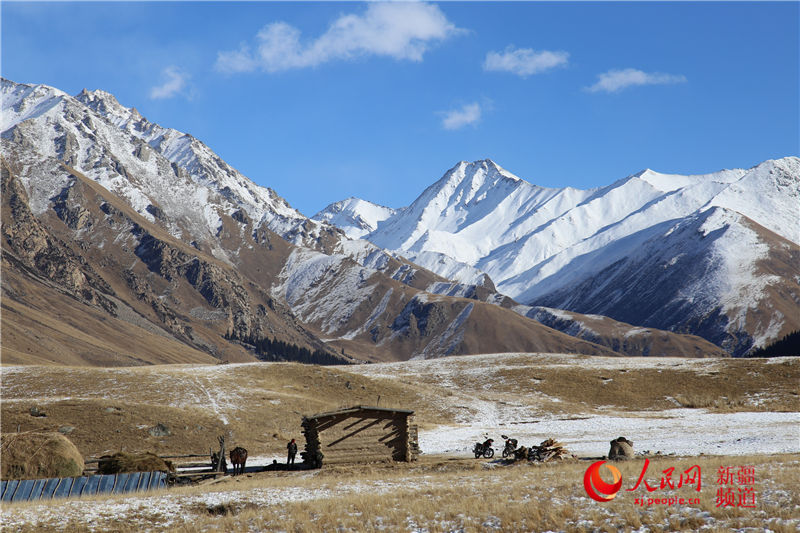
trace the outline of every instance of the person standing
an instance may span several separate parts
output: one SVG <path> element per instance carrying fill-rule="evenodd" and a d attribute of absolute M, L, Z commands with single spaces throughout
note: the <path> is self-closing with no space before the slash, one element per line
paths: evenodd
<path fill-rule="evenodd" d="M 297 445 L 294 438 L 287 445 L 288 456 L 287 459 L 287 464 L 295 464 L 295 458 L 297 451 Z"/>

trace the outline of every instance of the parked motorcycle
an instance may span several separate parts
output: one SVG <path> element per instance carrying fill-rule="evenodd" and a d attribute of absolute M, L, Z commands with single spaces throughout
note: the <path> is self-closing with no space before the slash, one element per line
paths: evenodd
<path fill-rule="evenodd" d="M 501 435 L 505 442 L 504 448 L 502 452 L 502 457 L 505 458 L 512 456 L 517 448 L 518 443 L 517 439 L 512 439 L 505 435 Z"/>
<path fill-rule="evenodd" d="M 488 439 L 483 443 L 477 443 L 476 441 L 473 451 L 476 459 L 482 456 L 486 458 L 490 458 L 494 456 L 494 450 L 492 447 L 493 439 Z"/>

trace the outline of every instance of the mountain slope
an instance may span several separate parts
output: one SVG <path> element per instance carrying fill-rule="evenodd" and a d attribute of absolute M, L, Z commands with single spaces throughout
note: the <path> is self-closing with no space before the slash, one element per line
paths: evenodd
<path fill-rule="evenodd" d="M 562 308 L 578 308 L 646 326 L 656 327 L 667 322 L 677 331 L 693 332 L 738 355 L 799 327 L 800 280 L 799 276 L 800 248 L 740 214 L 725 208 L 713 207 L 672 225 L 665 223 L 662 232 L 643 242 L 635 236 L 636 250 L 590 278 L 568 288 L 554 291 L 539 299 L 545 305 Z M 594 264 L 593 253 L 579 258 L 580 264 Z"/>
<path fill-rule="evenodd" d="M 224 341 L 222 334 L 271 335 L 287 342 L 328 353 L 333 360 L 339 358 L 300 325 L 283 303 L 273 300 L 268 293 L 224 263 L 170 236 L 165 230 L 143 219 L 125 203 L 88 178 L 54 160 L 23 152 L 3 141 L 3 240 L 4 278 L 18 282 L 3 285 L 3 307 L 15 306 L 22 324 L 37 313 L 50 313 L 49 326 L 65 331 L 64 323 L 90 337 L 95 334 L 91 349 L 81 350 L 56 350 L 84 363 L 139 364 L 146 362 L 177 362 L 201 361 L 217 360 L 250 361 L 255 358 L 244 347 Z M 35 217 L 25 190 L 52 180 L 63 183 L 63 188 L 56 189 L 50 208 Z M 4 315 L 4 350 L 21 349 L 8 339 L 18 339 L 20 346 L 36 345 L 30 340 L 42 334 L 34 328 L 13 329 Z M 262 257 L 265 266 L 280 260 L 286 247 L 277 247 Z M 172 359 L 159 353 L 159 343 L 183 344 L 182 350 L 174 347 Z M 53 302 L 54 308 L 42 309 L 37 292 Z M 105 353 L 103 345 L 115 347 L 116 359 Z M 119 333 L 137 331 L 126 338 Z M 82 313 L 85 319 L 74 321 Z"/>
<path fill-rule="evenodd" d="M 696 333 L 725 346 L 738 355 L 790 330 L 795 321 L 783 312 L 770 327 L 758 327 L 734 318 L 755 305 L 746 295 L 753 291 L 761 295 L 760 285 L 766 283 L 782 302 L 793 302 L 794 282 L 791 276 L 753 277 L 750 285 L 719 291 L 710 299 L 703 300 L 694 312 L 705 315 L 722 306 L 728 319 L 717 321 L 715 327 L 702 327 L 676 313 L 656 313 L 647 323 L 620 310 L 627 304 L 614 296 L 627 288 L 601 280 L 605 272 L 653 240 L 658 241 L 672 226 L 716 207 L 738 213 L 784 241 L 778 246 L 796 250 L 800 240 L 800 159 L 791 157 L 763 163 L 749 170 L 738 169 L 697 176 L 666 175 L 646 169 L 603 188 L 583 191 L 569 188 L 549 189 L 532 185 L 488 160 L 458 164 L 420 195 L 412 204 L 395 212 L 364 238 L 441 274 L 473 284 L 485 272 L 500 292 L 526 304 L 562 307 L 578 313 L 598 313 L 598 305 L 576 296 L 569 298 L 575 287 L 602 286 L 604 290 L 592 292 L 594 301 L 616 302 L 605 307 L 610 317 L 625 322 L 681 332 Z M 678 242 L 669 241 L 675 255 L 694 254 L 693 241 Z M 662 283 L 654 273 L 649 278 L 648 294 Z M 726 248 L 725 253 L 729 263 L 734 261 L 735 248 Z M 773 239 L 765 234 L 763 242 L 772 247 Z M 734 287 L 737 281 L 728 279 L 722 285 Z M 629 309 L 635 309 L 636 298 L 627 303 Z M 787 272 L 780 263 L 773 268 Z M 735 276 L 734 268 L 724 275 Z"/>
<path fill-rule="evenodd" d="M 143 217 L 152 222 L 162 213 L 173 219 L 168 229 L 173 236 L 187 240 L 206 241 L 220 227 L 222 214 L 232 215 L 240 212 L 292 242 L 303 243 L 325 239 L 325 234 L 334 230 L 309 221 L 270 189 L 257 186 L 223 161 L 206 146 L 190 135 L 149 122 L 134 109 L 124 107 L 111 95 L 103 91 L 83 91 L 74 98 L 52 87 L 25 85 L 3 80 L 3 137 L 36 149 L 41 155 L 58 159 L 75 168 L 80 168 L 87 176 L 123 198 Z M 211 250 L 223 259 L 222 250 Z"/>
<path fill-rule="evenodd" d="M 348 239 L 342 231 L 330 225 L 309 219 L 295 210 L 272 190 L 256 185 L 226 163 L 202 143 L 190 135 L 149 122 L 134 108 L 123 107 L 112 95 L 103 91 L 83 91 L 74 98 L 52 87 L 20 84 L 2 79 L 3 102 L 2 137 L 8 141 L 69 165 L 123 199 L 141 216 L 150 222 L 162 225 L 173 236 L 231 265 L 239 265 L 240 235 L 234 236 L 226 247 L 220 237 L 229 218 L 234 219 L 239 233 L 249 226 L 252 238 L 258 240 L 263 231 L 271 231 L 292 243 L 324 252 L 348 255 L 365 267 L 395 272 L 404 264 L 404 276 L 408 283 L 423 290 L 429 283 L 445 281 L 443 277 L 421 272 L 405 259 L 392 257 L 369 242 Z M 50 188 L 58 184 L 44 183 L 30 190 L 31 205 L 38 214 L 48 206 Z"/>
<path fill-rule="evenodd" d="M 164 230 L 146 221 L 108 191 L 82 175 L 49 159 L 27 167 L 13 147 L 3 146 L 14 162 L 4 162 L 4 274 L 12 280 L 3 286 L 3 305 L 21 317 L 10 321 L 4 316 L 4 350 L 10 350 L 16 362 L 68 361 L 74 364 L 137 364 L 159 362 L 200 362 L 202 351 L 224 360 L 252 360 L 255 341 L 272 337 L 328 353 L 331 360 L 336 358 L 331 345 L 363 358 L 391 360 L 499 350 L 544 351 L 614 355 L 614 351 L 577 339 L 525 319 L 505 308 L 478 301 L 428 294 L 360 265 L 345 255 L 327 255 L 287 243 L 275 235 L 265 237 L 266 246 L 252 246 L 239 271 L 169 236 Z M 23 182 L 32 183 L 45 169 L 51 174 L 60 174 L 66 186 L 58 196 L 65 198 L 36 218 L 29 209 Z M 33 327 L 43 310 L 32 295 L 44 293 L 54 307 L 48 310 L 47 324 L 63 333 L 54 337 Z M 37 336 L 48 338 L 47 346 L 73 332 L 66 347 L 43 356 L 41 348 L 29 354 Z M 155 354 L 155 347 L 162 336 L 166 345 L 182 343 L 187 356 Z M 492 336 L 479 333 L 474 321 L 495 332 Z M 326 347 L 318 338 L 324 334 L 331 343 Z M 101 355 L 111 346 L 114 357 Z M 259 285 L 251 276 L 255 272 L 263 281 Z M 12 170 L 21 167 L 21 179 Z M 102 329 L 110 320 L 116 326 Z M 36 240 L 29 235 L 34 227 Z"/>

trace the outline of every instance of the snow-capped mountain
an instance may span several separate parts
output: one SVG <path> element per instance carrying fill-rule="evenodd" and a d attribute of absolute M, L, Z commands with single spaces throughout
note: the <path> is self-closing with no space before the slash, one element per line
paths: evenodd
<path fill-rule="evenodd" d="M 84 91 L 73 97 L 51 87 L 26 85 L 2 80 L 3 333 L 4 361 L 67 362 L 74 364 L 142 364 L 146 362 L 189 362 L 284 357 L 274 346 L 290 346 L 300 360 L 340 362 L 357 359 L 380 360 L 508 351 L 536 351 L 597 354 L 721 355 L 718 349 L 700 338 L 669 333 L 657 351 L 646 337 L 629 352 L 608 347 L 615 339 L 596 337 L 603 344 L 557 331 L 510 309 L 514 302 L 496 293 L 485 275 L 477 273 L 478 284 L 455 283 L 363 240 L 351 239 L 330 224 L 305 218 L 272 190 L 255 185 L 192 136 L 152 123 L 104 91 Z M 374 225 L 386 213 L 374 208 L 359 220 Z M 622 324 L 618 330 L 630 332 L 636 328 Z"/>
<path fill-rule="evenodd" d="M 349 239 L 335 226 L 309 219 L 297 211 L 271 189 L 258 186 L 224 161 L 200 141 L 188 134 L 150 122 L 135 109 L 122 106 L 113 95 L 101 90 L 90 91 L 84 90 L 74 97 L 54 88 L 42 85 L 29 86 L 2 79 L 2 138 L 36 150 L 38 154 L 64 162 L 125 200 L 140 215 L 150 222 L 164 224 L 171 235 L 213 255 L 218 259 L 233 265 L 238 264 L 239 242 L 226 247 L 219 238 L 227 219 L 231 218 L 240 224 L 240 233 L 246 223 L 251 225 L 252 238 L 260 239 L 264 230 L 272 231 L 291 243 L 324 252 L 347 255 L 365 267 L 386 270 L 410 280 L 418 269 L 409 264 L 400 272 L 398 261 L 367 241 Z M 39 183 L 30 192 L 30 201 L 40 211 L 48 205 L 51 190 L 59 184 Z M 414 284 L 423 289 L 421 280 L 430 276 L 422 276 Z M 430 283 L 445 281 L 433 275 Z"/>
<path fill-rule="evenodd" d="M 315 221 L 324 221 L 343 230 L 348 237 L 358 239 L 378 228 L 378 223 L 390 217 L 395 213 L 394 209 L 356 198 L 350 198 L 331 204 L 311 218 Z"/>
<path fill-rule="evenodd" d="M 296 244 L 313 243 L 331 229 L 310 221 L 270 189 L 257 186 L 217 156 L 204 144 L 190 135 L 149 122 L 136 109 L 122 106 L 113 95 L 103 91 L 83 91 L 74 97 L 54 88 L 42 85 L 30 86 L 2 79 L 3 112 L 1 128 L 3 138 L 26 142 L 44 156 L 56 158 L 75 168 L 79 168 L 85 175 L 126 200 L 142 216 L 151 222 L 164 213 L 171 221 L 170 232 L 173 236 L 199 242 L 213 242 L 212 236 L 222 224 L 221 215 L 244 215 Z M 221 259 L 226 259 L 222 249 L 213 249 L 213 253 Z"/>
<path fill-rule="evenodd" d="M 785 241 L 782 245 L 795 251 L 800 241 L 800 158 L 790 157 L 763 163 L 751 169 L 725 170 L 711 174 L 689 176 L 662 174 L 648 169 L 620 180 L 607 187 L 589 190 L 544 188 L 530 184 L 488 160 L 457 164 L 409 205 L 380 223 L 377 229 L 363 238 L 445 276 L 475 282 L 476 270 L 488 274 L 498 291 L 526 304 L 557 307 L 583 313 L 599 313 L 639 325 L 700 333 L 738 354 L 800 326 L 798 318 L 777 315 L 743 333 L 741 315 L 762 305 L 765 287 L 777 287 L 786 301 L 797 300 L 796 276 L 772 278 L 750 273 L 764 270 L 759 266 L 768 255 L 763 245 L 766 233 L 752 238 L 751 222 Z M 708 269 L 704 274 L 660 290 L 663 298 L 690 306 L 697 304 L 692 313 L 648 314 L 619 312 L 622 307 L 637 308 L 626 286 L 609 283 L 605 277 L 612 267 L 648 251 L 648 260 L 663 259 L 658 265 L 674 264 L 682 257 L 700 257 L 696 242 L 688 239 L 676 244 L 674 233 L 699 217 L 704 218 L 718 230 L 730 231 L 730 237 L 702 250 L 727 266 Z M 724 316 L 717 317 L 715 333 L 696 327 L 697 314 L 704 316 L 717 308 Z M 713 295 L 698 301 L 688 294 L 692 286 L 717 288 Z M 647 280 L 654 287 L 661 287 L 660 277 L 652 273 Z M 574 288 L 581 286 L 594 288 L 578 298 Z M 433 254 L 447 256 L 447 261 L 425 260 Z M 668 241 L 672 255 L 665 259 L 662 254 Z M 725 243 L 739 240 L 739 248 Z"/>

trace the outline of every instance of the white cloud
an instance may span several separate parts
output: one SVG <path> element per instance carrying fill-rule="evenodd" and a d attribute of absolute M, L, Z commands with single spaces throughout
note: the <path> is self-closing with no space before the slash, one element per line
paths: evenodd
<path fill-rule="evenodd" d="M 162 85 L 152 87 L 150 91 L 150 99 L 164 99 L 173 97 L 180 93 L 186 86 L 189 76 L 179 68 L 174 66 L 169 66 L 162 71 L 162 77 L 167 79 Z"/>
<path fill-rule="evenodd" d="M 305 43 L 301 39 L 300 30 L 284 22 L 274 22 L 263 27 L 256 36 L 255 46 L 242 45 L 238 50 L 218 52 L 216 69 L 223 72 L 249 72 L 259 69 L 270 72 L 317 66 L 328 61 L 374 55 L 403 60 L 420 61 L 432 42 L 443 40 L 462 31 L 454 26 L 436 5 L 413 2 L 395 3 L 371 3 L 362 14 L 342 15 L 332 23 L 324 34 Z"/>
<path fill-rule="evenodd" d="M 660 73 L 648 73 L 632 68 L 618 70 L 612 70 L 598 75 L 598 81 L 593 85 L 585 89 L 590 92 L 599 92 L 601 91 L 610 93 L 617 92 L 628 87 L 644 85 L 657 85 L 683 83 L 687 81 L 686 76 Z"/>
<path fill-rule="evenodd" d="M 481 108 L 480 103 L 475 103 L 467 104 L 459 109 L 451 110 L 443 113 L 442 128 L 449 130 L 456 130 L 468 125 L 476 124 L 481 119 Z"/>
<path fill-rule="evenodd" d="M 506 71 L 524 77 L 567 64 L 570 53 L 563 51 L 537 51 L 527 48 L 515 49 L 511 45 L 502 52 L 488 52 L 482 67 L 486 71 Z"/>

